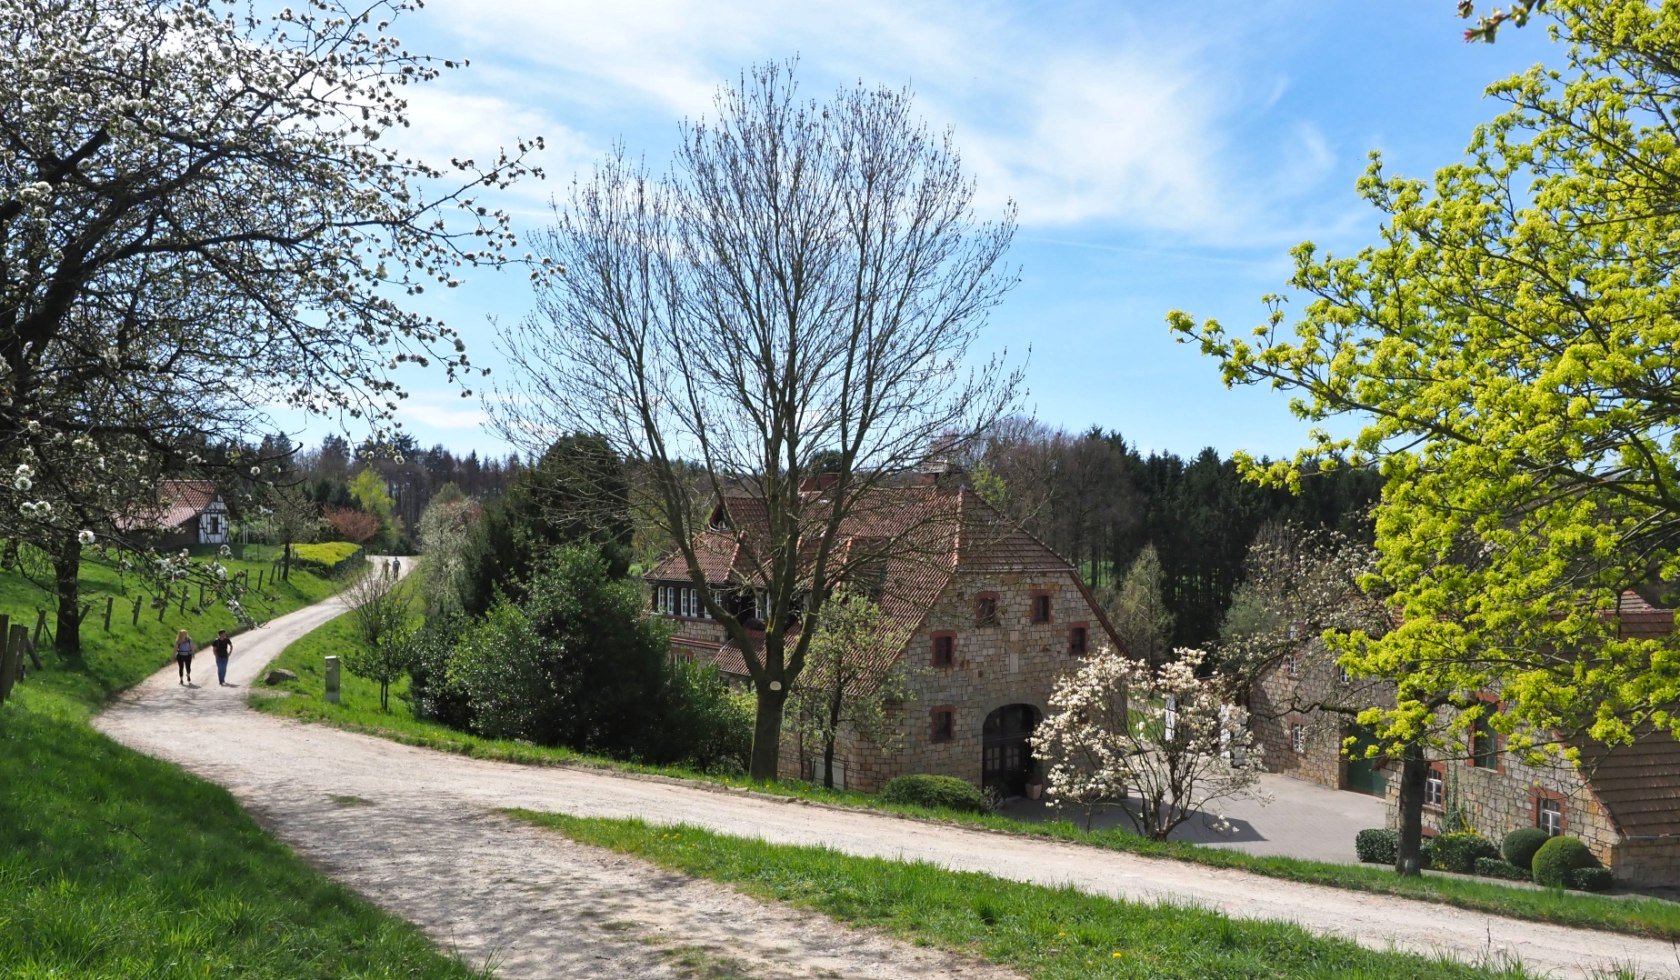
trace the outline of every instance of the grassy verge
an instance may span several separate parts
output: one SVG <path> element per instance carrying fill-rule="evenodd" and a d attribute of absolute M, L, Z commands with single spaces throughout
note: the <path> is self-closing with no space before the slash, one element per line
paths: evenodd
<path fill-rule="evenodd" d="M 93 731 L 87 720 L 108 697 L 168 663 L 175 628 L 186 625 L 200 640 L 235 622 L 224 610 L 193 612 L 157 619 L 155 611 L 143 610 L 138 627 L 126 617 L 109 632 L 91 615 L 83 627 L 83 656 L 63 660 L 44 650 L 45 669 L 31 672 L 0 711 L 0 957 L 7 977 L 469 977 L 474 972 L 438 953 L 416 929 L 384 913 L 312 870 L 250 820 L 224 790 L 119 745 Z M 297 573 L 252 605 L 259 617 L 277 616 L 332 593 L 333 584 Z M 0 575 L 0 610 L 30 616 L 43 598 L 15 576 Z M 88 569 L 83 577 L 90 596 L 122 588 L 122 582 L 107 570 Z"/>
<path fill-rule="evenodd" d="M 377 685 L 350 676 L 343 680 L 343 704 L 329 705 L 321 698 L 323 657 L 350 642 L 350 623 L 341 617 L 297 642 L 276 663 L 298 673 L 299 679 L 284 686 L 295 696 L 286 698 L 253 698 L 260 710 L 379 736 L 409 744 L 478 757 L 530 764 L 557 764 L 595 767 L 709 783 L 833 805 L 879 810 L 908 816 L 1245 871 L 1287 880 L 1444 903 L 1462 908 L 1535 921 L 1680 940 L 1680 904 L 1656 899 L 1606 896 L 1505 886 L 1496 882 L 1450 876 L 1399 877 L 1387 868 L 1264 856 L 1179 842 L 1154 843 L 1121 829 L 1087 831 L 1070 822 L 1031 823 L 1003 817 L 886 804 L 867 794 L 827 790 L 799 781 L 757 783 L 743 777 L 695 773 L 684 769 L 646 766 L 579 754 L 573 750 L 482 738 L 414 717 L 405 699 L 406 681 L 394 686 L 390 713 L 379 711 Z"/>
<path fill-rule="evenodd" d="M 728 884 L 752 896 L 823 913 L 844 923 L 881 929 L 905 940 L 987 960 L 1042 978 L 1271 977 L 1522 977 L 1519 967 L 1479 968 L 1444 959 L 1367 950 L 1349 941 L 1315 936 L 1292 924 L 1234 920 L 1202 909 L 1128 902 L 1092 896 L 1070 888 L 1048 888 L 927 865 L 848 856 L 822 848 L 786 846 L 719 835 L 689 827 L 650 827 L 637 820 L 607 820 L 513 811 L 513 815 L 583 842 L 642 857 L 664 867 Z"/>

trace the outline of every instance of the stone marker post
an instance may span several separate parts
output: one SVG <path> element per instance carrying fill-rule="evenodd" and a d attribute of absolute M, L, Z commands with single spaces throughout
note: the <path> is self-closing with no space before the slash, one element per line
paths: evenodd
<path fill-rule="evenodd" d="M 325 698 L 328 703 L 336 704 L 340 703 L 340 686 L 339 657 L 335 655 L 325 656 Z"/>

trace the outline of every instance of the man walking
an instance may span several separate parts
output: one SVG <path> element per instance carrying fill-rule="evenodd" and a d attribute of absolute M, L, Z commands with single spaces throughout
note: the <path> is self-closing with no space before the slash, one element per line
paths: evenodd
<path fill-rule="evenodd" d="M 226 629 L 218 630 L 217 637 L 213 640 L 211 645 L 215 660 L 218 677 L 219 685 L 228 686 L 226 682 L 226 672 L 232 648 L 232 643 Z"/>

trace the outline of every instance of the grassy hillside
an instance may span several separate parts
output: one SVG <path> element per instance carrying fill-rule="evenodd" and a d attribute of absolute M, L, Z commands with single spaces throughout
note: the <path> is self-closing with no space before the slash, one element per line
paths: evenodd
<path fill-rule="evenodd" d="M 143 608 L 138 626 L 132 620 L 134 585 L 113 571 L 85 567 L 82 586 L 96 607 L 83 626 L 83 656 L 64 659 L 43 648 L 44 670 L 31 672 L 0 711 L 0 938 L 0 960 L 8 977 L 467 977 L 473 972 L 436 952 L 420 933 L 316 873 L 261 830 L 223 790 L 116 744 L 92 730 L 87 721 L 107 698 L 169 663 L 174 630 L 185 626 L 201 641 L 237 623 L 225 609 L 170 611 L 159 621 L 156 610 Z M 295 570 L 290 581 L 251 597 L 250 607 L 261 619 L 276 616 L 329 595 L 337 585 Z M 15 573 L 0 573 L 0 609 L 32 627 L 39 607 L 51 610 L 50 599 Z M 259 550 L 232 568 L 266 572 L 268 555 Z M 116 596 L 110 631 L 102 625 L 105 595 Z"/>

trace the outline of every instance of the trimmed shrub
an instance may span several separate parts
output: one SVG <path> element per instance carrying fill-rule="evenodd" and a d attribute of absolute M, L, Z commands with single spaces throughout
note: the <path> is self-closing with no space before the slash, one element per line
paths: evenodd
<path fill-rule="evenodd" d="M 1599 863 L 1584 843 L 1575 837 L 1561 836 L 1549 839 L 1535 854 L 1532 866 L 1533 879 L 1536 884 L 1553 887 L 1566 887 L 1570 882 L 1570 873 L 1577 869 L 1595 867 Z"/>
<path fill-rule="evenodd" d="M 972 812 L 985 812 L 985 802 L 981 791 L 965 781 L 954 777 L 918 774 L 897 777 L 887 783 L 879 795 L 882 800 L 889 803 L 951 809 Z"/>
<path fill-rule="evenodd" d="M 1483 858 L 1499 858 L 1498 848 L 1490 841 L 1473 832 L 1456 832 L 1440 835 L 1434 839 L 1433 866 L 1441 870 L 1462 873 L 1470 873 L 1474 870 L 1477 860 Z"/>
<path fill-rule="evenodd" d="M 1366 829 L 1358 832 L 1355 841 L 1356 854 L 1361 862 L 1394 865 L 1398 854 L 1398 831 L 1383 829 Z"/>
<path fill-rule="evenodd" d="M 308 570 L 329 578 L 341 577 L 366 564 L 363 546 L 347 542 L 322 542 L 292 545 L 292 568 Z"/>
<path fill-rule="evenodd" d="M 1474 866 L 1474 873 L 1479 876 L 1517 881 L 1530 881 L 1531 872 L 1508 861 L 1499 858 L 1481 857 L 1476 860 Z"/>
<path fill-rule="evenodd" d="M 1420 844 L 1420 868 L 1427 869 L 1434 867 L 1436 841 L 1440 838 L 1434 838 L 1425 838 Z"/>
<path fill-rule="evenodd" d="M 1535 853 L 1551 838 L 1546 832 L 1536 827 L 1522 827 L 1508 833 L 1503 839 L 1501 853 L 1506 861 L 1526 871 L 1531 871 Z"/>
<path fill-rule="evenodd" d="M 1614 876 L 1611 869 L 1599 866 L 1574 868 L 1569 874 L 1569 883 L 1571 887 L 1584 891 L 1599 892 L 1608 891 L 1614 883 Z"/>

